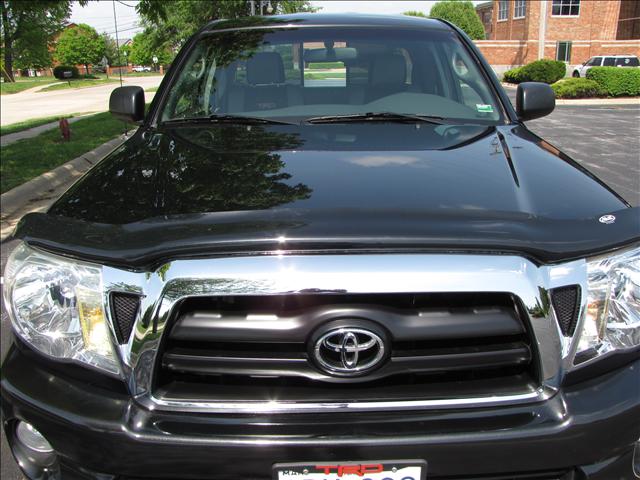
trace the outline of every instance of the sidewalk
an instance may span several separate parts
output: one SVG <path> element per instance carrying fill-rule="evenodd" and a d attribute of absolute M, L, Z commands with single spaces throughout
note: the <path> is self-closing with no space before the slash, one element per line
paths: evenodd
<path fill-rule="evenodd" d="M 44 132 L 58 127 L 59 123 L 56 121 L 45 124 L 25 130 L 6 135 L 0 136 L 0 146 L 3 147 L 20 140 L 34 137 Z M 94 113 L 88 114 L 70 118 L 67 119 L 68 123 L 71 124 Z"/>
<path fill-rule="evenodd" d="M 12 232 L 21 217 L 28 213 L 44 211 L 81 176 L 85 173 L 106 155 L 126 140 L 126 136 L 120 136 L 84 154 L 9 191 L 0 196 L 0 203 L 2 207 L 2 212 L 0 218 L 0 240 L 4 241 Z"/>

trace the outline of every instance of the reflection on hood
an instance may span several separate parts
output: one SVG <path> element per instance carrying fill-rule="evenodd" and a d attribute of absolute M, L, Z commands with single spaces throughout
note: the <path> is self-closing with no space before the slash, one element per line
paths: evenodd
<path fill-rule="evenodd" d="M 95 167 L 54 204 L 49 213 L 90 222 L 110 224 L 125 224 L 174 215 L 270 210 L 286 208 L 292 211 L 357 209 L 372 212 L 387 210 L 418 212 L 446 209 L 450 211 L 507 212 L 551 218 L 582 218 L 623 208 L 625 204 L 609 190 L 577 167 L 575 163 L 540 147 L 538 138 L 521 128 L 512 126 L 440 125 L 380 123 L 376 124 L 239 126 L 233 125 L 190 125 L 139 132 Z"/>

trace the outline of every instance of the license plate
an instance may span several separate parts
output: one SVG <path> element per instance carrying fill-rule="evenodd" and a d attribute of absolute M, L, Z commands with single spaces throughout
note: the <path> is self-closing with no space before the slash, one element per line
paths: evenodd
<path fill-rule="evenodd" d="M 286 464 L 275 464 L 273 468 L 273 480 L 426 480 L 426 462 L 422 460 L 409 460 L 395 461 L 385 460 L 385 461 L 339 462 L 298 463 Z"/>

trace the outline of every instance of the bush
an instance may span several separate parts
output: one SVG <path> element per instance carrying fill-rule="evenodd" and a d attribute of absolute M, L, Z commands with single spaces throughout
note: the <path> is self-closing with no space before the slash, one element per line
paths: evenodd
<path fill-rule="evenodd" d="M 517 67 L 504 72 L 503 77 L 503 81 L 510 83 L 519 83 L 522 81 L 521 78 L 522 67 Z"/>
<path fill-rule="evenodd" d="M 524 66 L 515 68 L 504 73 L 504 80 L 513 83 L 518 83 L 531 81 L 534 82 L 542 82 L 552 84 L 565 77 L 566 71 L 566 66 L 564 62 L 551 60 L 538 60 Z"/>
<path fill-rule="evenodd" d="M 604 67 L 593 67 L 587 71 L 587 79 L 597 82 L 607 95 L 612 96 L 636 96 L 640 95 L 640 69 L 636 68 Z"/>
<path fill-rule="evenodd" d="M 79 72 L 76 66 L 68 66 L 61 65 L 54 67 L 53 72 L 54 77 L 58 79 L 65 80 L 68 78 L 64 76 L 64 72 L 72 72 L 71 78 L 79 78 Z"/>
<path fill-rule="evenodd" d="M 585 98 L 601 96 L 605 95 L 606 93 L 596 81 L 583 78 L 571 78 L 569 79 L 561 80 L 551 85 L 557 98 Z"/>

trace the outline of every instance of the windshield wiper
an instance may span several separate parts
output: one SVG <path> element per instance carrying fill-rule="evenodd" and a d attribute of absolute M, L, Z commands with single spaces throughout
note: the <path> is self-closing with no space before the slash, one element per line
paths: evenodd
<path fill-rule="evenodd" d="M 294 123 L 268 118 L 229 114 L 215 114 L 205 117 L 190 117 L 173 119 L 162 122 L 162 125 L 199 124 L 232 124 L 251 125 L 270 124 L 275 125 L 279 124 L 284 125 L 295 125 Z"/>
<path fill-rule="evenodd" d="M 437 116 L 408 114 L 389 112 L 368 112 L 370 113 L 341 115 L 312 117 L 307 119 L 305 123 L 315 124 L 332 123 L 367 122 L 371 121 L 404 122 L 421 122 L 442 125 L 447 123 L 445 118 Z"/>

